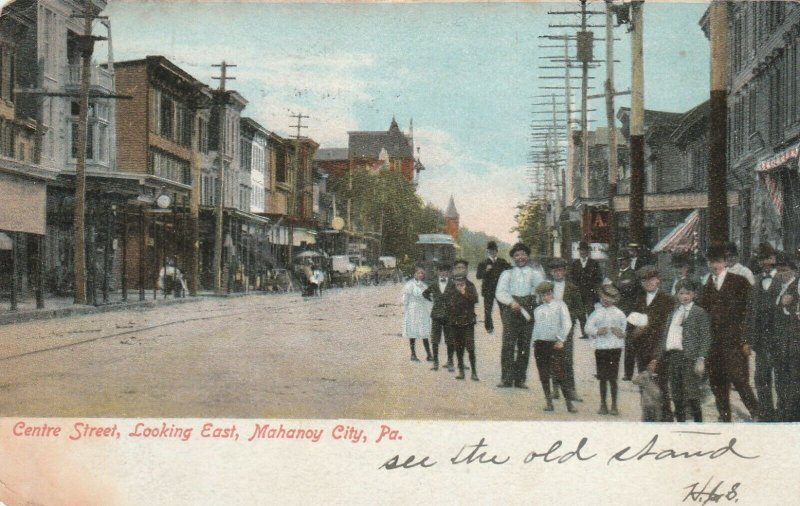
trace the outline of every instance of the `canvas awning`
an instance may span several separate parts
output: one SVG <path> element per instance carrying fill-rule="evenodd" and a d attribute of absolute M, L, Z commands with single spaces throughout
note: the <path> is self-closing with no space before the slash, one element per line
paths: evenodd
<path fill-rule="evenodd" d="M 4 174 L 0 174 L 0 221 L 0 230 L 27 233 L 39 235 L 44 235 L 46 227 L 46 181 L 28 180 Z"/>
<path fill-rule="evenodd" d="M 659 241 L 653 249 L 653 253 L 666 252 L 685 252 L 691 250 L 695 246 L 695 239 L 694 235 L 698 228 L 700 218 L 698 210 L 693 210 L 684 221 L 676 226 L 672 231 Z"/>

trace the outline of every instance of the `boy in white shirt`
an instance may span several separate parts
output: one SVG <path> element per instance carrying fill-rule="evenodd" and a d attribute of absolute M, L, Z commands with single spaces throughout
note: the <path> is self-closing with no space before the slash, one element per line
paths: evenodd
<path fill-rule="evenodd" d="M 542 302 L 534 311 L 534 324 L 532 336 L 535 360 L 546 401 L 545 411 L 553 411 L 552 394 L 550 386 L 551 375 L 561 387 L 568 411 L 573 414 L 577 412 L 573 405 L 570 393 L 564 390 L 564 386 L 566 377 L 564 365 L 564 346 L 567 338 L 572 328 L 572 323 L 567 305 L 562 301 L 555 299 L 553 294 L 554 286 L 552 282 L 546 281 L 539 284 L 536 289 L 536 293 L 541 297 Z"/>
<path fill-rule="evenodd" d="M 588 318 L 585 329 L 595 351 L 596 365 L 601 397 L 601 404 L 597 414 L 604 415 L 610 414 L 615 416 L 619 414 L 617 403 L 619 367 L 620 358 L 625 344 L 626 316 L 616 305 L 620 297 L 619 291 L 613 285 L 603 285 L 599 291 L 600 303 L 596 304 L 595 309 Z M 611 392 L 611 408 L 610 413 L 607 406 L 607 392 L 609 385 Z"/>

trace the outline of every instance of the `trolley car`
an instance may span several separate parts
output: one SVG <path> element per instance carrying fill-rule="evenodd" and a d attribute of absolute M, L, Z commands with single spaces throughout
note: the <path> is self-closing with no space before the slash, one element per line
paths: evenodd
<path fill-rule="evenodd" d="M 448 234 L 420 234 L 416 243 L 416 263 L 426 269 L 426 281 L 430 281 L 436 277 L 436 266 L 441 263 L 452 265 L 456 257 L 456 244 L 453 238 Z"/>

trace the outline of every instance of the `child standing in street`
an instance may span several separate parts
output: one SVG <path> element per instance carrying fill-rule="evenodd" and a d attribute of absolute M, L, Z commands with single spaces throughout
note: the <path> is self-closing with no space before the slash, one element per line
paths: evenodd
<path fill-rule="evenodd" d="M 477 374 L 474 335 L 474 328 L 476 321 L 474 307 L 478 300 L 478 295 L 475 287 L 464 275 L 460 273 L 454 276 L 454 289 L 449 298 L 450 309 L 448 317 L 448 323 L 450 327 L 455 345 L 456 356 L 459 372 L 455 379 L 463 380 L 465 376 L 464 351 L 467 351 L 470 363 L 472 381 L 479 381 Z"/>
<path fill-rule="evenodd" d="M 431 334 L 431 315 L 432 303 L 422 295 L 429 287 L 424 283 L 425 271 L 423 267 L 416 267 L 413 278 L 406 283 L 403 290 L 404 320 L 402 336 L 409 339 L 412 361 L 419 361 L 416 354 L 415 342 L 418 338 L 422 340 L 429 362 L 432 358 L 428 339 Z"/>
<path fill-rule="evenodd" d="M 620 357 L 625 344 L 626 315 L 616 305 L 620 297 L 619 291 L 612 285 L 603 285 L 599 291 L 600 301 L 588 318 L 585 329 L 586 334 L 590 337 L 595 353 L 597 372 L 596 376 L 599 381 L 601 399 L 601 403 L 598 414 L 603 415 L 611 414 L 615 416 L 619 414 L 617 403 L 618 393 L 618 382 Z M 607 391 L 610 384 L 611 394 L 611 411 L 607 405 Z"/>
<path fill-rule="evenodd" d="M 563 395 L 569 412 L 573 414 L 577 412 L 572 403 L 571 393 L 564 390 L 566 382 L 564 348 L 567 337 L 572 329 L 572 322 L 567 305 L 562 301 L 555 299 L 553 294 L 554 286 L 552 282 L 546 281 L 537 285 L 536 292 L 542 299 L 542 304 L 536 307 L 534 311 L 534 324 L 532 336 L 534 347 L 534 356 L 546 401 L 545 411 L 553 411 L 552 394 L 550 386 L 551 377 L 561 386 Z"/>

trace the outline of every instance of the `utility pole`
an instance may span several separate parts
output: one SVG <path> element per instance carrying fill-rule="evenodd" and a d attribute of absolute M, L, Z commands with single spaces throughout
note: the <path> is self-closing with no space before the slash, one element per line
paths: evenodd
<path fill-rule="evenodd" d="M 607 76 L 605 88 L 608 137 L 608 197 L 609 201 L 608 208 L 608 257 L 613 266 L 610 272 L 615 272 L 616 253 L 617 249 L 615 233 L 616 229 L 614 202 L 617 191 L 618 171 L 617 150 L 617 138 L 615 125 L 614 86 L 614 62 L 613 39 L 613 0 L 606 0 L 606 66 Z"/>
<path fill-rule="evenodd" d="M 290 118 L 295 118 L 298 122 L 294 125 L 289 126 L 296 129 L 296 133 L 294 137 L 294 144 L 295 150 L 293 178 L 291 182 L 291 188 L 289 209 L 289 213 L 298 216 L 302 214 L 298 210 L 297 188 L 298 184 L 304 187 L 300 191 L 304 191 L 305 180 L 304 176 L 300 178 L 300 161 L 301 145 L 300 141 L 304 138 L 301 134 L 303 128 L 309 127 L 302 125 L 302 120 L 310 117 L 300 113 L 290 115 Z M 294 223 L 290 219 L 289 230 L 289 244 L 288 246 L 290 262 L 293 260 L 293 237 Z M 302 208 L 302 199 L 303 195 L 301 193 L 300 202 Z"/>
<path fill-rule="evenodd" d="M 589 197 L 589 156 L 588 135 L 587 112 L 588 105 L 587 101 L 588 93 L 588 64 L 593 59 L 592 50 L 592 32 L 587 31 L 587 23 L 586 4 L 587 0 L 581 0 L 581 30 L 578 34 L 578 58 L 581 63 L 582 69 L 581 92 L 581 135 L 582 139 L 581 152 L 581 161 L 583 169 L 582 174 L 582 190 L 581 195 L 584 199 Z"/>
<path fill-rule="evenodd" d="M 644 236 L 644 95 L 643 48 L 643 0 L 632 0 L 631 7 L 632 41 L 631 40 L 632 60 L 631 114 L 630 139 L 631 179 L 629 218 L 629 228 L 630 241 L 643 246 Z"/>
<path fill-rule="evenodd" d="M 728 6 L 726 1 L 712 0 L 709 20 L 711 63 L 709 136 L 710 144 L 710 153 L 708 171 L 708 199 L 709 239 L 711 243 L 728 241 L 727 170 L 727 81 L 728 59 Z"/>
<path fill-rule="evenodd" d="M 212 67 L 220 67 L 221 76 L 212 78 L 220 81 L 216 97 L 219 116 L 218 150 L 217 154 L 219 170 L 216 207 L 216 219 L 214 253 L 214 290 L 219 294 L 222 290 L 222 272 L 224 209 L 225 183 L 225 171 L 224 154 L 226 138 L 225 137 L 227 94 L 225 93 L 227 80 L 235 80 L 235 77 L 227 76 L 227 68 L 237 67 L 222 60 L 222 64 L 212 64 Z"/>

